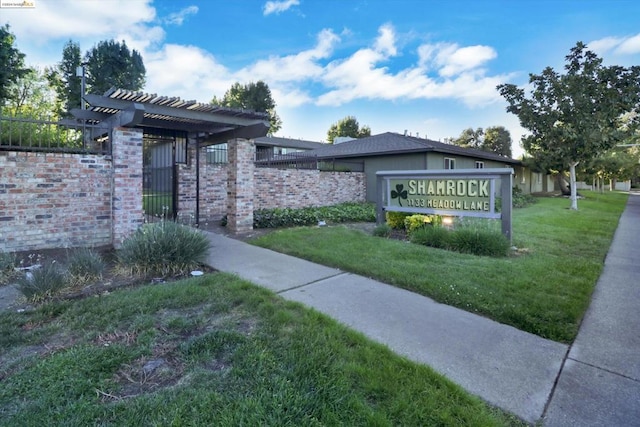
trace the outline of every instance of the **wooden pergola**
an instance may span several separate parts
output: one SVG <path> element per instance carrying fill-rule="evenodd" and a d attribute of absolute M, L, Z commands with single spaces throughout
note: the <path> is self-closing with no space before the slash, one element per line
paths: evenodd
<path fill-rule="evenodd" d="M 112 88 L 103 95 L 85 94 L 84 99 L 89 107 L 70 111 L 75 120 L 68 120 L 76 126 L 80 123 L 91 125 L 86 128 L 93 140 L 101 136 L 109 135 L 112 129 L 120 127 L 162 129 L 186 132 L 191 146 L 196 148 L 196 222 L 199 223 L 200 175 L 200 147 L 219 144 L 236 139 L 253 139 L 267 135 L 270 124 L 268 114 L 249 110 L 228 108 L 210 104 L 182 100 L 178 97 L 170 97 Z"/>

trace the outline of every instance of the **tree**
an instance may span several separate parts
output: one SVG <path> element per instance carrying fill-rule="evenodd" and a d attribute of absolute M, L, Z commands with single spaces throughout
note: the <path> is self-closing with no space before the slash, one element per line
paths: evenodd
<path fill-rule="evenodd" d="M 496 87 L 508 103 L 507 111 L 517 115 L 522 126 L 532 133 L 523 139 L 523 148 L 534 157 L 556 158 L 563 168 L 570 168 L 571 209 L 577 210 L 576 167 L 580 162 L 587 161 L 608 150 L 625 138 L 625 132 L 619 126 L 620 118 L 624 113 L 638 109 L 640 102 L 640 67 L 602 66 L 602 59 L 588 49 L 582 42 L 578 42 L 566 57 L 565 74 L 559 74 L 548 66 L 540 75 L 530 74 L 529 82 L 532 87 L 529 97 L 525 96 L 525 91 L 512 84 L 503 84 Z"/>
<path fill-rule="evenodd" d="M 484 136 L 484 140 L 481 147 L 482 150 L 495 153 L 507 157 L 512 157 L 512 140 L 509 131 L 502 126 L 494 126 L 486 129 Z"/>
<path fill-rule="evenodd" d="M 257 83 L 251 82 L 247 84 L 243 85 L 238 82 L 234 83 L 225 93 L 221 100 L 214 96 L 211 102 L 213 104 L 231 108 L 236 108 L 256 111 L 257 112 L 265 112 L 269 115 L 270 127 L 268 134 L 272 135 L 278 131 L 282 125 L 281 120 L 275 110 L 276 104 L 272 97 L 271 91 L 266 83 L 262 81 L 258 81 Z"/>
<path fill-rule="evenodd" d="M 336 137 L 342 137 L 361 138 L 371 136 L 371 130 L 367 125 L 360 127 L 360 126 L 357 120 L 354 116 L 346 116 L 346 117 L 331 125 L 327 133 L 327 139 L 329 143 L 333 143 Z"/>
<path fill-rule="evenodd" d="M 35 118 L 42 118 L 46 116 L 51 116 L 52 111 L 54 111 L 54 96 L 44 74 L 36 69 L 29 69 L 27 73 L 18 79 L 16 83 L 11 86 L 10 93 L 5 105 L 13 116 L 17 116 Z"/>
<path fill-rule="evenodd" d="M 86 79 L 87 93 L 102 94 L 113 87 L 135 91 L 141 90 L 144 86 L 146 77 L 146 70 L 141 56 L 136 50 L 130 51 L 125 42 L 119 43 L 112 40 L 100 42 L 86 53 L 84 59 L 86 63 Z"/>
<path fill-rule="evenodd" d="M 79 44 L 70 40 L 65 45 L 63 49 L 62 60 L 55 66 L 45 72 L 50 85 L 57 92 L 57 103 L 56 108 L 58 115 L 63 116 L 69 115 L 70 110 L 74 108 L 80 108 L 81 104 L 81 77 L 76 76 L 76 70 L 81 64 L 81 54 Z"/>
<path fill-rule="evenodd" d="M 0 64 L 2 64 L 0 67 L 0 108 L 11 95 L 12 86 L 16 84 L 20 78 L 27 74 L 30 70 L 24 64 L 24 59 L 25 55 L 14 46 L 15 41 L 15 37 L 10 31 L 10 26 L 6 24 L 0 27 Z"/>
<path fill-rule="evenodd" d="M 478 128 L 474 130 L 473 128 L 468 128 L 463 130 L 459 137 L 455 138 L 450 138 L 449 141 L 453 144 L 465 148 L 481 149 L 484 141 L 484 132 L 482 128 Z"/>

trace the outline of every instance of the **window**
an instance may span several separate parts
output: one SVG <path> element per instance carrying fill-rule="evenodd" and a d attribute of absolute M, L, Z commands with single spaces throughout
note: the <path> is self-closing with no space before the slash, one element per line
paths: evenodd
<path fill-rule="evenodd" d="M 484 167 L 484 162 L 482 161 L 476 161 L 475 164 L 475 168 L 478 169 L 483 169 Z"/>
<path fill-rule="evenodd" d="M 451 158 L 446 158 L 445 156 L 444 161 L 444 169 L 455 169 L 455 159 Z"/>
<path fill-rule="evenodd" d="M 207 164 L 224 164 L 228 163 L 228 151 L 227 142 L 222 144 L 208 146 L 206 150 Z"/>
<path fill-rule="evenodd" d="M 175 143 L 175 164 L 187 164 L 187 141 L 186 137 L 180 136 L 176 136 Z"/>

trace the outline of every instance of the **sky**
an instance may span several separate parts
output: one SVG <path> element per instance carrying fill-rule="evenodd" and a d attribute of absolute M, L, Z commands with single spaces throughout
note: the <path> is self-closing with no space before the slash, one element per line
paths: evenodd
<path fill-rule="evenodd" d="M 144 92 L 207 103 L 215 97 L 221 98 L 233 83 L 266 82 L 271 90 L 283 126 L 276 136 L 325 142 L 329 126 L 348 116 L 355 116 L 361 126 L 370 126 L 372 133 L 397 132 L 437 140 L 459 136 L 465 128 L 503 126 L 512 133 L 514 158 L 523 154 L 519 142 L 525 132 L 515 115 L 506 112 L 506 103 L 495 87 L 500 84 L 511 83 L 526 87 L 530 73 L 539 74 L 548 66 L 562 72 L 565 55 L 581 40 L 608 65 L 640 65 L 640 0 L 625 0 L 213 0 L 0 0 L 0 25 L 9 24 L 19 50 L 25 54 L 27 65 L 43 68 L 61 61 L 63 45 L 70 40 L 79 43 L 83 54 L 100 41 L 116 39 L 141 52 L 147 72 Z"/>

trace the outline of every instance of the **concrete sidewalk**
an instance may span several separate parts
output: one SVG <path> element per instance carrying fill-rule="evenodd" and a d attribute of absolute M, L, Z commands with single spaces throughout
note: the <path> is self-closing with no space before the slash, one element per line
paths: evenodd
<path fill-rule="evenodd" d="M 428 365 L 475 395 L 532 423 L 542 420 L 549 426 L 582 425 L 632 426 L 640 424 L 639 341 L 638 328 L 640 317 L 638 247 L 632 252 L 634 242 L 640 241 L 640 196 L 633 195 L 622 218 L 591 305 L 576 341 L 572 347 L 545 339 L 380 282 L 247 244 L 219 234 L 209 233 L 212 245 L 208 264 L 215 269 L 231 273 L 276 292 L 286 299 L 297 301 L 324 313 L 414 361 Z"/>
<path fill-rule="evenodd" d="M 631 193 L 625 210 L 621 218 L 590 304 L 575 341 L 572 345 L 553 394 L 544 421 L 545 426 L 640 426 L 640 193 Z"/>
<path fill-rule="evenodd" d="M 467 312 L 435 302 L 428 298 L 366 278 L 254 246 L 221 235 L 209 233 L 212 245 L 208 264 L 215 269 L 231 273 L 276 292 L 287 299 L 301 302 L 320 311 L 414 361 L 428 365 L 490 403 L 505 409 L 530 422 L 540 420 L 567 351 L 568 347 Z"/>

